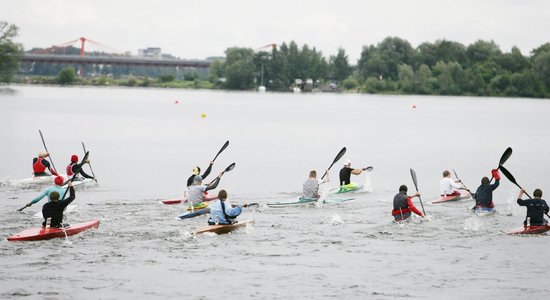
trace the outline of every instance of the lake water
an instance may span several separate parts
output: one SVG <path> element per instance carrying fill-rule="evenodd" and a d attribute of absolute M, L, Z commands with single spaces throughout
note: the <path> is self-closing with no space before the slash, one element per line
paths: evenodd
<path fill-rule="evenodd" d="M 454 168 L 468 188 L 476 189 L 482 176 L 489 176 L 504 150 L 510 146 L 515 151 L 505 166 L 530 193 L 537 187 L 550 194 L 550 183 L 547 170 L 550 165 L 550 101 L 533 99 L 315 94 L 248 93 L 154 89 L 29 87 L 16 85 L 14 94 L 0 94 L 0 161 L 0 197 L 3 203 L 0 212 L 0 299 L 121 299 L 140 298 L 217 299 L 221 298 L 288 299 L 393 299 L 397 298 L 494 299 L 543 298 L 549 295 L 550 240 L 548 236 L 521 237 L 504 234 L 521 225 L 526 211 L 514 202 L 518 191 L 505 177 L 493 195 L 498 215 L 478 218 L 467 211 L 473 202 L 428 205 L 438 194 L 442 170 Z M 41 188 L 22 189 L 10 184 L 10 180 L 31 177 L 31 160 L 43 147 L 37 130 L 41 129 L 57 169 L 64 169 L 72 154 L 82 155 L 81 141 L 85 142 L 100 185 L 77 191 L 76 211 L 64 216 L 70 224 L 97 218 L 101 227 L 68 238 L 26 243 L 7 242 L 5 238 L 28 227 L 39 226 L 41 221 L 31 216 L 42 208 L 43 201 L 21 212 L 15 212 L 40 192 Z M 256 202 L 262 204 L 258 210 L 245 210 L 239 220 L 255 219 L 255 224 L 232 234 L 191 236 L 190 231 L 207 224 L 204 216 L 182 222 L 174 219 L 184 208 L 159 204 L 159 200 L 179 196 L 194 164 L 205 168 L 227 139 L 231 145 L 218 157 L 208 181 L 234 161 L 237 168 L 223 176 L 219 187 L 227 190 L 233 203 Z M 264 203 L 296 200 L 311 168 L 323 173 L 343 146 L 354 167 L 374 166 L 372 173 L 353 177 L 354 181 L 371 185 L 371 192 L 354 195 L 355 200 L 338 206 L 276 209 L 266 208 Z M 392 199 L 401 183 L 414 190 L 408 168 L 415 168 L 424 205 L 432 221 L 400 225 L 391 223 Z M 335 186 L 343 160 L 334 165 L 327 188 Z"/>

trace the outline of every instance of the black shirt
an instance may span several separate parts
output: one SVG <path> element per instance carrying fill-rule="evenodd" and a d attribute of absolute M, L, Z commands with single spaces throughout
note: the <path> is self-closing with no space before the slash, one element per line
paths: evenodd
<path fill-rule="evenodd" d="M 66 200 L 51 201 L 45 204 L 42 209 L 42 213 L 44 218 L 44 221 L 42 225 L 44 228 L 46 225 L 46 219 L 51 217 L 50 227 L 58 227 L 58 228 L 62 226 L 63 216 L 63 212 L 66 207 L 75 199 L 75 192 L 73 187 L 70 187 L 69 190 L 70 194 L 69 198 L 65 199 Z"/>

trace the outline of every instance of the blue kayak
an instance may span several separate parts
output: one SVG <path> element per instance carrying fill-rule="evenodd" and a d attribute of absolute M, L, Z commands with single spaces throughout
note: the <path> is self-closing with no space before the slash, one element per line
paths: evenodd
<path fill-rule="evenodd" d="M 203 209 L 202 209 L 191 211 L 186 212 L 178 216 L 177 219 L 186 219 L 191 218 L 209 213 L 210 212 L 210 208 L 205 208 Z"/>

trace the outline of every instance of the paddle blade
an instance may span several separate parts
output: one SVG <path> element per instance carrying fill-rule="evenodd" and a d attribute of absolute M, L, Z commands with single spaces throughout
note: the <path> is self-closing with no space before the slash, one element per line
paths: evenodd
<path fill-rule="evenodd" d="M 341 159 L 346 152 L 346 147 L 343 147 L 340 151 L 336 156 L 331 164 L 327 170 L 327 171 L 331 169 L 334 164 Z M 327 173 L 326 173 L 321 177 L 321 181 L 325 177 Z"/>
<path fill-rule="evenodd" d="M 226 141 L 225 143 L 216 155 L 214 159 L 212 160 L 215 161 L 220 154 L 228 147 L 229 143 L 229 141 Z"/>
<path fill-rule="evenodd" d="M 346 152 L 346 147 L 343 147 L 337 155 L 333 161 L 333 164 L 340 160 Z"/>
<path fill-rule="evenodd" d="M 500 161 L 499 162 L 499 166 L 503 165 L 509 158 L 512 154 L 512 152 L 513 152 L 511 147 L 508 147 L 505 151 L 501 157 Z"/>
<path fill-rule="evenodd" d="M 366 172 L 371 172 L 373 169 L 373 167 L 371 166 L 361 169 Z"/>
<path fill-rule="evenodd" d="M 410 171 L 413 182 L 416 190 L 418 191 L 417 178 L 415 171 L 411 168 Z"/>
<path fill-rule="evenodd" d="M 516 181 L 514 177 L 505 167 L 501 165 L 499 168 L 503 175 L 511 182 L 519 187 L 519 186 Z"/>
<path fill-rule="evenodd" d="M 233 163 L 227 167 L 224 171 L 224 172 L 228 172 L 234 169 L 236 164 L 237 163 Z"/>

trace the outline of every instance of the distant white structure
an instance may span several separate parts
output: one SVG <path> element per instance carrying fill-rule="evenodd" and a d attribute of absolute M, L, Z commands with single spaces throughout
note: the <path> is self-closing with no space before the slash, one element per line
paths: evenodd
<path fill-rule="evenodd" d="M 138 55 L 139 57 L 154 58 L 161 58 L 162 54 L 161 52 L 161 48 L 155 47 L 149 47 L 145 49 L 139 49 L 138 51 Z"/>
<path fill-rule="evenodd" d="M 258 92 L 263 93 L 267 92 L 266 91 L 266 87 L 262 85 L 263 86 L 259 86 L 258 88 Z"/>

